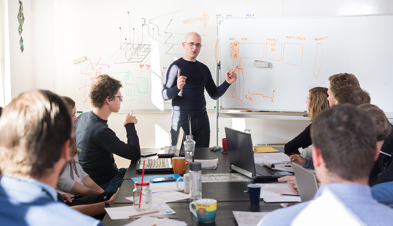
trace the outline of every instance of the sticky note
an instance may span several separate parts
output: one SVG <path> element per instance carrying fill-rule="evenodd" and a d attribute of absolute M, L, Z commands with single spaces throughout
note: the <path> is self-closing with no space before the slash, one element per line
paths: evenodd
<path fill-rule="evenodd" d="M 254 153 L 269 153 L 278 152 L 280 151 L 271 147 L 257 147 L 256 149 L 255 147 Z"/>

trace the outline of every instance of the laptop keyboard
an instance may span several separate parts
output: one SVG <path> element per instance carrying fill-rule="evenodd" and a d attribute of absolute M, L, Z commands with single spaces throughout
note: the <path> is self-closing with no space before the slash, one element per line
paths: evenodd
<path fill-rule="evenodd" d="M 157 159 L 148 159 L 147 163 L 145 163 L 145 166 L 148 168 L 166 168 L 170 167 L 170 165 L 169 161 L 171 161 L 171 159 L 165 158 L 159 158 Z"/>
<path fill-rule="evenodd" d="M 136 169 L 139 174 L 142 171 L 143 167 L 143 160 L 145 160 L 145 172 L 168 172 L 172 171 L 172 158 L 156 158 L 142 159 L 142 158 L 137 162 L 136 167 Z"/>

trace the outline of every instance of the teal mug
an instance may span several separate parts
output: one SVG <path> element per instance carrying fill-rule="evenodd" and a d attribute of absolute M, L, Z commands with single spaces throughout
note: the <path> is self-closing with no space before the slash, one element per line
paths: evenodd
<path fill-rule="evenodd" d="M 197 217 L 199 222 L 204 223 L 209 223 L 214 222 L 216 216 L 217 208 L 217 201 L 213 199 L 200 199 L 190 203 L 189 208 L 192 213 Z M 195 204 L 195 208 L 191 207 Z"/>

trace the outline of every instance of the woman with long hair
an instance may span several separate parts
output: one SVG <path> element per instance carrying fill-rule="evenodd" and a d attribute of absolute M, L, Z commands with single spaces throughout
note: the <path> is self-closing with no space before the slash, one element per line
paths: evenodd
<path fill-rule="evenodd" d="M 312 122 L 319 113 L 324 109 L 329 107 L 329 103 L 327 99 L 328 95 L 327 94 L 327 88 L 323 87 L 315 87 L 310 89 L 307 98 L 306 102 L 307 110 L 307 114 L 311 122 Z M 310 133 L 311 124 L 306 127 L 304 131 L 297 136 L 286 144 L 284 148 L 286 155 L 298 154 L 300 153 L 298 149 L 301 148 L 305 148 L 309 147 L 312 143 Z"/>

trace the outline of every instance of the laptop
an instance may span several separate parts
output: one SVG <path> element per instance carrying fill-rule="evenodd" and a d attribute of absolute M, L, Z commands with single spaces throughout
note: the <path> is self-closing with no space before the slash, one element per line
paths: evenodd
<path fill-rule="evenodd" d="M 256 179 L 277 178 L 284 176 L 293 175 L 292 173 L 283 171 L 275 171 L 270 169 L 262 164 L 255 164 L 254 157 L 254 151 L 251 136 L 251 134 L 239 131 L 229 128 L 225 127 L 229 159 L 230 163 L 230 169 L 235 171 L 248 177 L 252 179 Z"/>
<path fill-rule="evenodd" d="M 316 177 L 313 171 L 304 168 L 295 163 L 292 163 L 292 167 L 293 167 L 297 183 L 298 189 L 300 196 L 302 202 L 309 201 L 313 199 L 318 189 L 318 187 Z"/>
<path fill-rule="evenodd" d="M 172 146 L 164 148 L 165 149 L 160 149 L 157 154 L 160 157 L 175 157 L 184 156 L 183 143 L 185 139 L 185 135 L 184 131 L 182 127 L 180 127 L 176 146 Z"/>

